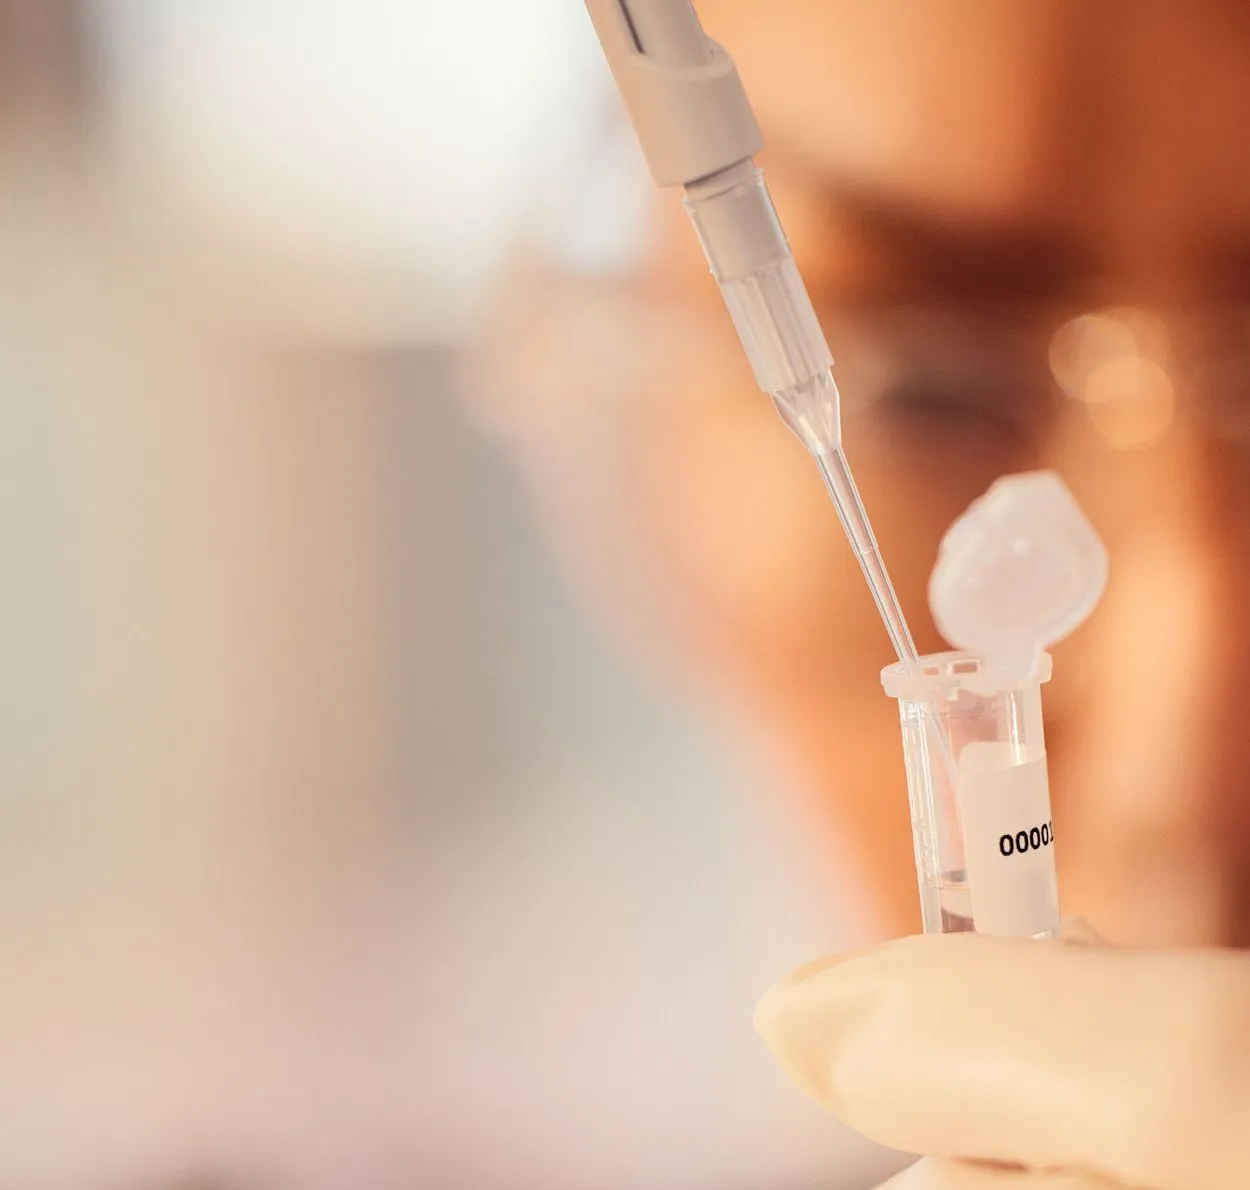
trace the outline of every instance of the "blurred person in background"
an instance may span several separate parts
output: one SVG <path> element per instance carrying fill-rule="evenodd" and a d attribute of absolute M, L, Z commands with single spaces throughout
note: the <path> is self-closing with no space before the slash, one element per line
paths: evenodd
<path fill-rule="evenodd" d="M 762 1027 L 790 1072 L 826 1106 L 873 1138 L 916 1151 L 1046 1168 L 1028 1186 L 1230 1187 L 1244 1183 L 1244 1082 L 1227 1062 L 1244 1045 L 1250 959 L 1197 949 L 1250 944 L 1250 752 L 1245 749 L 1250 652 L 1244 593 L 1250 574 L 1250 305 L 1249 12 L 1231 0 L 1079 6 L 1042 0 L 1006 4 L 701 0 L 705 29 L 734 56 L 768 142 L 760 159 L 836 356 L 847 448 L 921 652 L 942 647 L 925 614 L 925 585 L 942 532 L 999 474 L 1055 467 L 1071 486 L 1111 551 L 1110 589 L 1092 621 L 1055 650 L 1055 677 L 1044 698 L 1062 901 L 1114 943 L 1175 948 L 1157 956 L 1029 950 L 987 939 L 935 939 L 800 971 L 763 1006 Z M 836 882 L 863 888 L 883 933 L 916 930 L 916 890 L 895 708 L 877 684 L 889 647 L 814 468 L 758 391 L 676 196 L 656 196 L 634 259 L 605 269 L 568 251 L 570 228 L 597 197 L 590 186 L 518 266 L 478 392 L 480 416 L 511 444 L 570 574 L 633 650 L 663 667 L 717 715 L 740 755 L 771 762 L 770 796 L 838 849 Z M 1019 1172 L 954 1164 L 920 1168 L 897 1184 L 957 1190 L 1026 1184 Z"/>
<path fill-rule="evenodd" d="M 790 927 L 783 877 L 748 884 L 726 863 L 715 799 L 602 789 L 537 772 L 490 803 L 448 850 L 422 852 L 416 889 L 441 893 L 412 913 L 388 768 L 408 707 L 394 705 L 386 661 L 412 608 L 396 613 L 377 479 L 384 460 L 369 404 L 374 361 L 311 332 L 239 316 L 280 287 L 261 244 L 226 252 L 119 200 L 96 134 L 98 112 L 77 5 L 7 3 L 5 21 L 3 282 L 7 509 L 10 704 L 4 879 L 0 1173 L 16 1185 L 89 1186 L 221 1170 L 245 1184 L 634 1186 L 868 1184 L 883 1161 L 811 1117 L 753 1061 L 741 988 L 758 989 L 769 942 Z M 1047 702 L 1065 902 L 1119 942 L 1239 940 L 1245 849 L 1235 717 L 1245 670 L 1235 592 L 1247 553 L 1236 478 L 1243 444 L 1244 17 L 1233 3 L 1113 5 L 1079 13 L 1058 2 L 887 4 L 704 2 L 700 14 L 736 57 L 770 143 L 764 165 L 839 359 L 849 450 L 923 649 L 923 588 L 940 532 L 997 473 L 1058 465 L 1112 548 L 1112 587 L 1095 621 L 1059 650 Z M 805 907 L 846 940 L 913 929 L 915 893 L 895 712 L 876 681 L 888 651 L 817 479 L 752 383 L 689 230 L 670 196 L 655 206 L 626 129 L 569 174 L 604 191 L 548 182 L 567 201 L 540 256 L 524 262 L 472 398 L 479 418 L 507 436 L 571 575 L 626 642 L 709 708 L 740 767 L 794 822 Z M 587 251 L 586 220 L 641 214 L 612 253 Z M 528 669 L 517 691 L 547 690 Z"/>
<path fill-rule="evenodd" d="M 1250 754 L 1241 749 L 1250 660 L 1241 592 L 1250 573 L 1250 507 L 1243 489 L 1250 433 L 1249 160 L 1240 147 L 1250 108 L 1250 15 L 1234 2 L 1109 4 L 1094 10 L 1043 0 L 987 6 L 968 0 L 917 5 L 705 0 L 697 6 L 708 33 L 732 52 L 768 142 L 761 161 L 836 357 L 849 453 L 921 652 L 941 647 L 927 616 L 925 586 L 942 532 L 997 475 L 1053 466 L 1072 487 L 1111 551 L 1111 587 L 1093 621 L 1058 649 L 1045 701 L 1063 903 L 1123 943 L 1250 942 Z M 899 934 L 919 924 L 895 707 L 878 686 L 890 650 L 816 472 L 758 392 L 679 202 L 667 192 L 654 198 L 643 245 L 626 268 L 573 267 L 567 230 L 597 199 L 590 187 L 570 201 L 570 219 L 520 263 L 492 345 L 490 381 L 478 385 L 480 415 L 509 439 L 568 569 L 639 654 L 659 660 L 730 725 L 725 738 L 798 780 L 800 813 L 827 837 L 853 839 L 852 862 L 883 930 Z"/>

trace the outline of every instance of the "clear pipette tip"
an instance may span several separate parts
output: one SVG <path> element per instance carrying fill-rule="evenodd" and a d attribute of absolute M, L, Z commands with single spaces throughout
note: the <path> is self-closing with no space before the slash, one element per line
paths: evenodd
<path fill-rule="evenodd" d="M 918 653 L 841 443 L 839 394 L 830 369 L 826 368 L 804 382 L 773 392 L 774 403 L 781 417 L 809 450 L 819 469 L 847 539 L 857 559 L 896 656 L 907 669 L 919 673 Z M 958 775 L 950 745 L 934 716 L 930 716 L 934 747 L 953 788 L 958 785 Z"/>
<path fill-rule="evenodd" d="M 896 655 L 905 664 L 918 663 L 918 653 L 873 532 L 844 452 L 840 446 L 832 451 L 814 456 L 849 542 L 852 546 Z"/>

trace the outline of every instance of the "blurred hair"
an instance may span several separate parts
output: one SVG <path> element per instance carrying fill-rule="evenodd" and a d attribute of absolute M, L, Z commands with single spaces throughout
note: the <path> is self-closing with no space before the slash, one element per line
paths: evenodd
<path fill-rule="evenodd" d="M 85 0 L 0 0 L 0 116 L 6 119 L 30 109 L 64 122 L 71 127 L 80 123 L 90 111 L 94 91 L 95 65 Z"/>

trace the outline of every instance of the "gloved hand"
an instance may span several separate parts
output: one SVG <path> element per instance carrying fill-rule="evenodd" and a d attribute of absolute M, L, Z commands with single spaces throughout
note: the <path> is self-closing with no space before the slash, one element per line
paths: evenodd
<path fill-rule="evenodd" d="M 1221 950 L 1135 951 L 1101 946 L 1079 927 L 1066 936 L 1086 945 L 995 938 L 968 934 L 909 938 L 803 967 L 771 989 L 757 1007 L 756 1026 L 783 1066 L 802 1087 L 847 1124 L 879 1143 L 928 1157 L 887 1184 L 890 1190 L 1239 1190 L 1250 1187 L 1250 956 Z"/>

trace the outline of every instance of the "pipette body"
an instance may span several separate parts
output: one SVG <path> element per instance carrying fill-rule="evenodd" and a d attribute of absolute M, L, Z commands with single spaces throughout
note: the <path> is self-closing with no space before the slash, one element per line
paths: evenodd
<path fill-rule="evenodd" d="M 918 655 L 842 447 L 839 394 L 832 374 L 832 355 L 754 156 L 764 142 L 731 58 L 704 34 L 689 0 L 585 0 L 655 181 L 661 186 L 682 185 L 686 207 L 761 390 L 770 394 L 781 417 L 814 457 L 899 660 L 912 666 Z"/>

